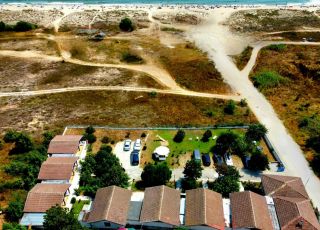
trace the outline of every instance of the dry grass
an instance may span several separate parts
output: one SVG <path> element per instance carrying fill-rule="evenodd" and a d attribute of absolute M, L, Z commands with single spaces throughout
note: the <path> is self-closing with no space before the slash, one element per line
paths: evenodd
<path fill-rule="evenodd" d="M 282 38 L 285 40 L 294 41 L 301 41 L 304 39 L 308 39 L 314 42 L 319 42 L 320 40 L 320 32 L 285 32 L 281 33 L 278 33 L 272 36 L 274 36 L 277 38 L 281 37 Z"/>
<path fill-rule="evenodd" d="M 135 86 L 161 88 L 163 87 L 146 74 L 138 72 L 123 69 L 83 66 L 69 63 L 55 62 L 51 62 L 36 60 L 27 60 L 18 58 L 0 57 L 0 91 L 19 91 L 23 89 L 28 90 L 50 89 L 55 88 L 79 86 L 93 86 L 97 85 L 102 86 Z"/>
<path fill-rule="evenodd" d="M 319 94 L 320 90 L 319 79 L 320 64 L 318 60 L 320 59 L 320 47 L 316 46 L 288 46 L 285 50 L 280 52 L 264 49 L 260 52 L 256 66 L 251 74 L 251 78 L 257 73 L 264 70 L 270 70 L 278 73 L 289 80 L 286 84 L 282 84 L 274 88 L 264 89 L 263 92 L 267 97 L 292 135 L 308 156 L 312 155 L 311 150 L 305 147 L 305 140 L 319 131 L 320 117 L 319 118 L 320 104 Z M 302 125 L 302 120 L 307 120 L 308 124 Z"/>
<path fill-rule="evenodd" d="M 252 52 L 253 48 L 249 46 L 247 46 L 239 55 L 233 56 L 233 59 L 236 64 L 236 65 L 240 71 L 241 70 L 246 66 L 246 65 L 250 59 Z"/>
<path fill-rule="evenodd" d="M 27 97 L 2 98 L 0 102 L 0 130 L 12 128 L 17 129 L 37 130 L 46 129 L 63 128 L 63 126 L 76 124 L 87 125 L 91 124 L 98 125 L 107 125 L 124 127 L 171 126 L 184 126 L 189 125 L 196 126 L 220 124 L 235 124 L 256 122 L 254 115 L 250 112 L 248 108 L 237 106 L 235 115 L 225 115 L 223 110 L 227 102 L 223 100 L 203 98 L 195 98 L 184 96 L 165 95 L 159 94 L 155 97 L 145 93 L 131 92 L 85 91 Z"/>

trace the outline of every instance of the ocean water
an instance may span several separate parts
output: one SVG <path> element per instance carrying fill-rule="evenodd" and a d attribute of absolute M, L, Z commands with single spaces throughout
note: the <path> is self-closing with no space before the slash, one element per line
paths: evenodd
<path fill-rule="evenodd" d="M 8 4 L 6 3 L 15 4 L 21 4 L 25 3 L 32 4 L 184 4 L 207 5 L 320 5 L 320 0 L 61 0 L 20 0 L 0 0 L 0 4 Z"/>

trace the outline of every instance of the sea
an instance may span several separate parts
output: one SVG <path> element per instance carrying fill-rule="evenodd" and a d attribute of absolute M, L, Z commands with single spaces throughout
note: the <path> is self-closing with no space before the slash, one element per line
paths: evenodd
<path fill-rule="evenodd" d="M 54 0 L 20 0 L 22 1 L 16 0 L 0 0 L 0 4 L 33 4 L 37 5 L 42 4 L 77 4 L 75 5 L 82 4 L 146 4 L 169 5 L 178 5 L 176 4 L 185 5 L 209 5 L 213 6 L 220 5 L 218 6 L 227 5 L 287 5 L 316 6 L 320 5 L 320 0 L 64 0 L 60 1 Z"/>

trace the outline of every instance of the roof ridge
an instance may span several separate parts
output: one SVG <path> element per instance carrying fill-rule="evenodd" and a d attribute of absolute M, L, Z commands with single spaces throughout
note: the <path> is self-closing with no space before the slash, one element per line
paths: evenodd
<path fill-rule="evenodd" d="M 160 194 L 161 196 L 159 208 L 159 213 L 158 220 L 161 220 L 161 213 L 163 200 L 164 192 L 164 185 L 163 185 L 159 188 L 161 189 Z"/>
<path fill-rule="evenodd" d="M 289 187 L 304 197 L 309 200 L 309 197 L 307 197 L 296 189 L 294 188 L 289 184 L 287 184 Z M 291 182 L 291 181 L 290 180 L 290 182 Z"/>
<path fill-rule="evenodd" d="M 108 205 L 106 212 L 106 216 L 105 214 L 106 218 L 108 218 L 108 215 L 110 210 L 111 204 L 113 197 L 115 189 L 115 187 L 113 184 L 112 189 L 112 190 Z"/>
<path fill-rule="evenodd" d="M 204 208 L 204 223 L 207 224 L 207 220 L 206 205 L 205 204 L 207 203 L 206 200 L 207 199 L 206 194 L 206 190 L 205 189 L 201 189 L 203 190 L 204 197 L 204 201 L 203 199 L 204 204 L 202 204 Z"/>
<path fill-rule="evenodd" d="M 253 207 L 253 201 L 251 196 L 253 192 L 249 191 L 248 190 L 250 202 L 251 203 L 251 207 L 253 215 L 253 219 L 254 223 L 255 226 L 252 227 L 255 227 L 257 226 L 257 224 L 255 216 L 255 211 Z"/>

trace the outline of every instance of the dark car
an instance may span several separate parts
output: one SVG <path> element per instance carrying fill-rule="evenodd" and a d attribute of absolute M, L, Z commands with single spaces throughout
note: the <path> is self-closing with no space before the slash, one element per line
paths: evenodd
<path fill-rule="evenodd" d="M 139 165 L 139 155 L 135 153 L 131 154 L 131 163 L 134 167 L 135 166 Z"/>
<path fill-rule="evenodd" d="M 211 164 L 211 160 L 209 154 L 203 154 L 202 157 L 203 165 L 206 166 L 210 166 Z"/>

